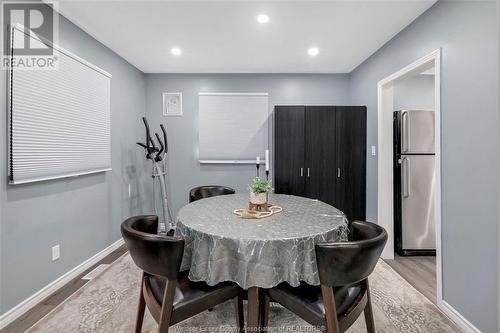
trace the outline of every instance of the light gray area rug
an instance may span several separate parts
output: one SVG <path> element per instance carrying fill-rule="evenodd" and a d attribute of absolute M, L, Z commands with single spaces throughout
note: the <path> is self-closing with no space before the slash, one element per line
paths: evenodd
<path fill-rule="evenodd" d="M 61 333 L 110 333 L 133 332 L 136 318 L 141 272 L 134 264 L 130 256 L 125 254 L 97 277 L 76 292 L 26 332 Z M 380 261 L 370 279 L 376 328 L 377 332 L 406 332 L 410 333 L 461 332 L 438 308 L 403 279 L 384 262 Z M 218 306 L 211 312 L 206 311 L 171 328 L 171 332 L 234 332 L 236 324 L 232 300 Z M 270 315 L 270 330 L 274 332 L 294 331 L 299 332 L 317 332 L 314 328 L 281 306 L 272 304 Z M 366 329 L 363 314 L 347 332 L 351 333 L 365 333 Z M 147 311 L 143 329 L 143 333 L 152 333 L 156 331 L 156 324 Z"/>

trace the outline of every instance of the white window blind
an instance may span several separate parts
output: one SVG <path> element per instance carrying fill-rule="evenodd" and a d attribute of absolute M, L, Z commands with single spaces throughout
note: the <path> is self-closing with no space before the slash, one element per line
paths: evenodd
<path fill-rule="evenodd" d="M 10 76 L 9 143 L 10 147 L 9 166 L 10 183 L 17 184 L 79 175 L 111 170 L 110 133 L 110 83 L 111 75 L 86 61 L 55 45 L 50 45 L 58 59 L 58 69 L 50 70 L 33 70 L 10 69 Z M 13 43 L 20 41 L 24 36 L 24 31 L 13 28 Z"/>
<path fill-rule="evenodd" d="M 264 153 L 268 146 L 268 120 L 269 116 L 268 93 L 199 93 L 199 163 L 255 163 L 256 156 L 264 157 Z"/>

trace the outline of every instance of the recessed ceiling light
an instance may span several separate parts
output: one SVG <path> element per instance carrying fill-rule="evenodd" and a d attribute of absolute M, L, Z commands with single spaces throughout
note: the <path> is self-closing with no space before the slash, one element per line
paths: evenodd
<path fill-rule="evenodd" d="M 182 50 L 181 49 L 177 47 L 173 47 L 172 49 L 171 47 L 171 54 L 177 56 L 181 55 L 182 54 Z"/>
<path fill-rule="evenodd" d="M 317 56 L 319 53 L 319 49 L 316 47 L 312 47 L 307 50 L 309 51 L 307 51 L 310 56 Z"/>
<path fill-rule="evenodd" d="M 268 15 L 264 14 L 261 14 L 256 17 L 256 18 L 259 23 L 262 24 L 268 23 L 270 19 Z"/>

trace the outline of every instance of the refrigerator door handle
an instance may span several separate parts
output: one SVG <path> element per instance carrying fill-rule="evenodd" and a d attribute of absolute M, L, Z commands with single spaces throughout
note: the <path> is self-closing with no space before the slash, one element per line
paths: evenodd
<path fill-rule="evenodd" d="M 408 152 L 409 142 L 410 138 L 409 137 L 409 115 L 407 111 L 404 111 L 402 114 L 402 152 Z"/>
<path fill-rule="evenodd" d="M 402 161 L 402 166 L 403 166 L 402 170 L 403 174 L 403 198 L 407 198 L 411 195 L 410 190 L 410 185 L 411 187 L 410 180 L 410 161 L 408 157 L 404 157 Z"/>

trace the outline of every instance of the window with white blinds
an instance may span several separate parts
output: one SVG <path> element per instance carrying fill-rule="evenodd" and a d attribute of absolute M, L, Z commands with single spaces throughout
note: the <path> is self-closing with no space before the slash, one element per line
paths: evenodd
<path fill-rule="evenodd" d="M 11 69 L 9 82 L 10 94 L 9 127 L 9 178 L 11 184 L 17 184 L 86 174 L 111 170 L 110 125 L 110 83 L 111 75 L 86 61 L 55 45 L 50 45 L 58 59 L 58 68 L 50 70 Z M 13 43 L 25 37 L 22 30 L 13 28 Z"/>
<path fill-rule="evenodd" d="M 268 126 L 269 110 L 267 93 L 199 93 L 199 163 L 254 163 L 257 156 L 264 158 L 264 153 L 268 146 Z"/>

